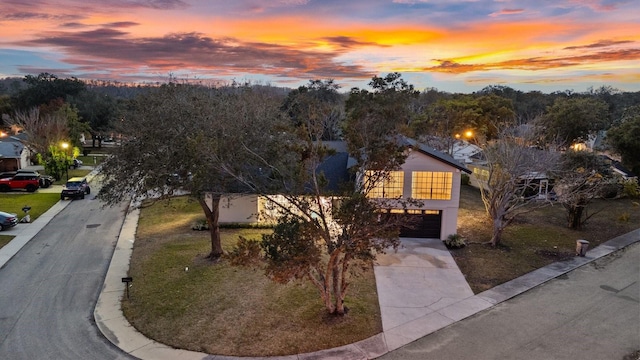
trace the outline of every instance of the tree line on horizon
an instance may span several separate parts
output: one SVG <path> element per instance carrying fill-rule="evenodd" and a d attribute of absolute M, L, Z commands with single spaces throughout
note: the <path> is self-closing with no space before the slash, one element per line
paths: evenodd
<path fill-rule="evenodd" d="M 614 129 L 607 144 L 613 152 L 620 155 L 623 164 L 636 173 L 640 173 L 640 162 L 635 155 L 639 140 L 633 131 L 640 104 L 640 92 L 625 92 L 606 86 L 584 92 L 565 91 L 548 93 L 537 91 L 525 92 L 501 85 L 492 85 L 473 93 L 450 93 L 431 88 L 419 91 L 410 85 L 408 111 L 389 110 L 389 117 L 406 117 L 402 120 L 403 132 L 409 136 L 424 140 L 431 136 L 446 138 L 471 130 L 482 138 L 495 136 L 499 127 L 509 125 L 535 125 L 542 130 L 540 135 L 541 141 L 559 141 L 567 144 L 586 140 L 589 134 Z M 122 121 L 128 105 L 135 98 L 163 84 L 157 83 L 143 85 L 93 80 L 85 81 L 74 78 L 60 78 L 53 74 L 42 73 L 36 76 L 28 75 L 23 78 L 10 78 L 0 79 L 0 128 L 8 127 L 10 118 L 19 113 L 26 113 L 38 107 L 41 116 L 48 116 L 62 107 L 67 107 L 65 116 L 76 117 L 71 143 L 80 147 L 78 135 L 84 131 L 96 136 L 112 133 L 117 124 Z M 344 105 L 362 89 L 343 91 L 336 81 L 330 80 L 338 104 L 334 116 L 333 129 L 324 134 L 325 139 L 337 139 L 343 136 L 340 127 L 344 119 Z M 296 89 L 259 85 L 284 98 L 309 88 L 324 82 L 320 80 L 311 80 L 309 84 Z M 437 148 L 439 144 L 430 144 Z"/>

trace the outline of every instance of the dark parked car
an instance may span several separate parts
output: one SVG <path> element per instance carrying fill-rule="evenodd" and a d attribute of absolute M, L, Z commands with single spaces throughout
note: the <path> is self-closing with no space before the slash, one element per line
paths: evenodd
<path fill-rule="evenodd" d="M 17 214 L 12 214 L 5 212 L 0 211 L 0 231 L 14 226 L 18 224 L 18 219 Z"/>
<path fill-rule="evenodd" d="M 90 188 L 86 178 L 80 177 L 73 177 L 68 180 L 64 186 L 61 195 L 61 200 L 64 200 L 65 198 L 69 198 L 78 199 L 76 198 L 84 199 L 85 195 L 90 194 Z"/>

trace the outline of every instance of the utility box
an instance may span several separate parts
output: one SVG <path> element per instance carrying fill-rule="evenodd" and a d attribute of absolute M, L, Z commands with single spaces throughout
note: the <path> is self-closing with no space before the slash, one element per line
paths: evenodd
<path fill-rule="evenodd" d="M 581 239 L 576 241 L 576 255 L 579 256 L 583 257 L 585 256 L 589 246 L 589 242 L 585 240 Z"/>

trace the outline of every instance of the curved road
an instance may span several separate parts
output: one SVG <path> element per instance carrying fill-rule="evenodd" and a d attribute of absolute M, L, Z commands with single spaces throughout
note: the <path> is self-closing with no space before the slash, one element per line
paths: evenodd
<path fill-rule="evenodd" d="M 94 324 L 93 312 L 124 218 L 125 206 L 101 209 L 101 203 L 92 195 L 83 200 L 75 200 L 56 216 L 0 270 L 0 359 L 131 359 L 131 357 L 107 341 Z"/>

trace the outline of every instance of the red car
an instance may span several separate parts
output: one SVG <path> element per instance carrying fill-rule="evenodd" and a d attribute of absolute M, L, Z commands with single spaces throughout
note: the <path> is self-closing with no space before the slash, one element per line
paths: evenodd
<path fill-rule="evenodd" d="M 18 190 L 23 189 L 29 192 L 33 192 L 37 190 L 40 186 L 40 176 L 34 173 L 21 173 L 19 172 L 11 177 L 5 178 L 0 178 L 0 192 L 6 192 L 12 190 Z"/>

